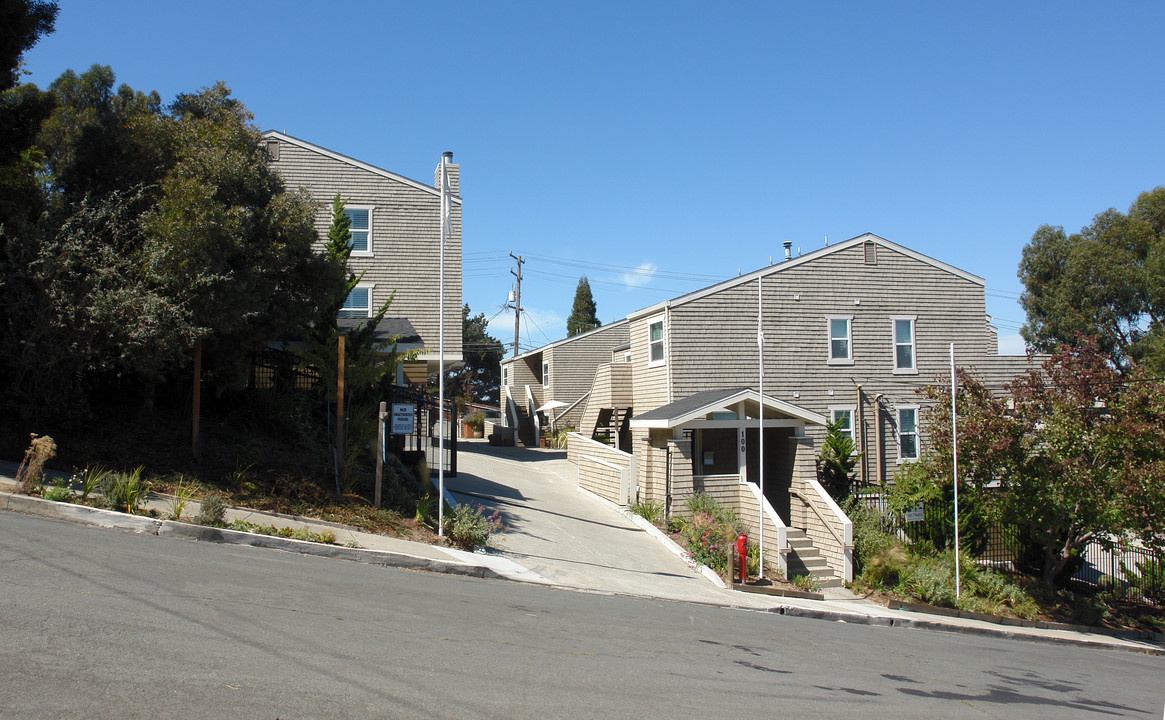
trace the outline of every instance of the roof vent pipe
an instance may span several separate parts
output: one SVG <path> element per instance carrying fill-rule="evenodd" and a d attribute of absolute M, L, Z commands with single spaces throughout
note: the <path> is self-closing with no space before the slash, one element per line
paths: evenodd
<path fill-rule="evenodd" d="M 788 240 L 783 241 L 783 245 L 785 253 L 785 260 L 787 261 L 792 258 L 791 249 L 792 245 L 792 241 Z"/>

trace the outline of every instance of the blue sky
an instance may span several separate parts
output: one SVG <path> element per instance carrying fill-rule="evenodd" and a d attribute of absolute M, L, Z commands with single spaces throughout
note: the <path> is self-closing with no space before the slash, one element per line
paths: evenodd
<path fill-rule="evenodd" d="M 64 70 L 110 64 L 120 83 L 160 93 L 164 101 L 223 79 L 255 115 L 255 122 L 428 183 L 443 151 L 451 149 L 462 171 L 465 302 L 495 319 L 490 330 L 505 343 L 513 341 L 513 315 L 500 310 L 512 285 L 510 251 L 525 256 L 523 347 L 562 338 L 579 275 L 589 276 L 602 321 L 767 264 L 787 239 L 804 252 L 869 231 L 984 277 L 1003 351 L 1020 352 L 1017 263 L 1034 230 L 1044 222 L 1075 231 L 1108 206 L 1125 210 L 1139 192 L 1165 183 L 1165 71 L 1160 42 L 1165 3 L 700 3 L 686 2 L 490 3 L 341 2 L 324 11 L 320 2 L 62 0 L 56 31 L 24 56 L 33 81 L 44 88 Z"/>

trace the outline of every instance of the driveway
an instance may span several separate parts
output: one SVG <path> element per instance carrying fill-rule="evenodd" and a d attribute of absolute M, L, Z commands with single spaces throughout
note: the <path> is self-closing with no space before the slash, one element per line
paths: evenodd
<path fill-rule="evenodd" d="M 566 452 L 491 446 L 481 441 L 458 441 L 458 477 L 446 478 L 446 487 L 458 501 L 478 503 L 489 512 L 500 511 L 507 530 L 493 543 L 498 553 L 564 587 L 673 599 L 739 603 L 743 595 L 718 588 L 610 505 L 577 492 L 577 468 L 564 457 Z"/>

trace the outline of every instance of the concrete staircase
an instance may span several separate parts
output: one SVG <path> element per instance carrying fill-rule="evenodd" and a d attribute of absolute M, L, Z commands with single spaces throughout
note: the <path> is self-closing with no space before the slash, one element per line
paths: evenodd
<path fill-rule="evenodd" d="M 800 575 L 811 575 L 816 577 L 821 587 L 841 587 L 844 583 L 829 567 L 827 562 L 807 536 L 804 530 L 790 527 L 786 531 L 790 552 L 788 558 L 788 574 L 790 578 Z"/>

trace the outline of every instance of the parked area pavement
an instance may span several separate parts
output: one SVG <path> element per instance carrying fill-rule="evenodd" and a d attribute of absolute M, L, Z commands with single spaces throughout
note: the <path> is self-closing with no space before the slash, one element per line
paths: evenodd
<path fill-rule="evenodd" d="M 483 441 L 459 440 L 458 476 L 445 478 L 446 491 L 456 502 L 474 502 L 489 512 L 498 511 L 506 528 L 489 551 L 473 553 L 373 534 L 329 522 L 229 507 L 226 521 L 241 519 L 256 524 L 334 532 L 335 546 L 206 527 L 55 502 L 15 494 L 16 463 L 0 462 L 0 509 L 55 518 L 116 529 L 204 541 L 249 545 L 373 564 L 543 584 L 578 591 L 645 597 L 852 623 L 981 634 L 1029 640 L 1114 648 L 1165 655 L 1165 643 L 1070 630 L 1002 625 L 984 621 L 891 610 L 839 588 L 828 590 L 824 601 L 734 592 L 690 565 L 639 517 L 578 489 L 575 469 L 562 451 L 493 447 Z M 169 499 L 152 496 L 147 505 L 164 518 L 169 509 Z M 192 518 L 201 511 L 197 502 L 190 502 L 182 517 Z"/>

